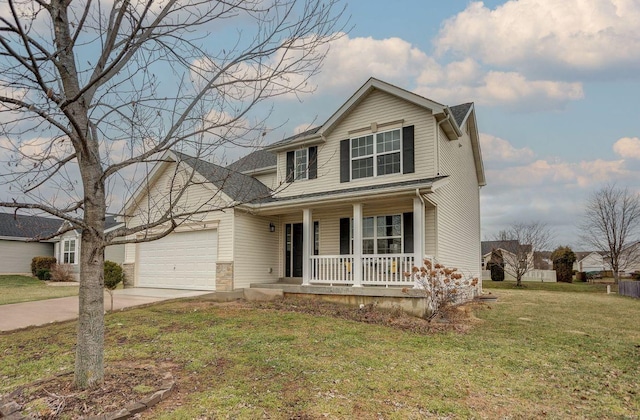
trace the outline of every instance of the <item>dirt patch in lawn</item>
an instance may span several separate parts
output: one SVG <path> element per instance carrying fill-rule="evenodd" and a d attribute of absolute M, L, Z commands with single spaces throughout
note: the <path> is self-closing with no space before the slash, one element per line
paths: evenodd
<path fill-rule="evenodd" d="M 8 395 L 0 396 L 0 405 L 12 400 L 21 407 L 21 414 L 43 419 L 68 418 L 79 418 L 114 413 L 153 394 L 164 386 L 168 380 L 175 381 L 175 391 L 151 411 L 165 410 L 167 404 L 180 407 L 187 393 L 198 391 L 200 384 L 180 366 L 163 360 L 133 360 L 125 362 L 111 362 L 106 365 L 104 384 L 97 388 L 81 391 L 74 388 L 72 372 L 28 384 L 15 390 Z M 356 307 L 317 300 L 289 298 L 273 302 L 252 302 L 240 301 L 221 303 L 194 300 L 186 305 L 185 310 L 191 310 L 214 306 L 238 309 L 304 313 L 316 316 L 332 317 L 366 323 L 386 326 L 419 334 L 434 334 L 442 332 L 465 333 L 478 321 L 473 314 L 475 303 L 453 308 L 431 322 L 405 314 L 400 310 L 383 310 L 371 305 Z M 226 361 L 219 359 L 211 369 L 210 376 L 221 375 Z"/>
<path fill-rule="evenodd" d="M 65 373 L 20 387 L 8 395 L 0 398 L 0 402 L 7 403 L 11 401 L 17 403 L 23 415 L 38 419 L 81 418 L 116 412 L 131 404 L 150 396 L 162 388 L 169 381 L 173 381 L 173 372 L 177 366 L 165 363 L 158 364 L 142 361 L 109 363 L 105 368 L 104 382 L 101 386 L 86 390 L 77 390 L 73 384 L 73 372 Z"/>

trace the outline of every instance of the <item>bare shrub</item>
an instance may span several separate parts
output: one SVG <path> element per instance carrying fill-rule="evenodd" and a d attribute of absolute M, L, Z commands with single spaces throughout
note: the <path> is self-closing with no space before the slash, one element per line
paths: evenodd
<path fill-rule="evenodd" d="M 50 280 L 54 282 L 71 282 L 76 281 L 73 272 L 72 266 L 69 264 L 55 264 L 51 267 L 50 276 Z"/>
<path fill-rule="evenodd" d="M 424 259 L 422 267 L 413 267 L 411 272 L 406 272 L 405 277 L 411 278 L 415 283 L 414 289 L 418 289 L 424 297 L 427 303 L 427 307 L 430 311 L 426 319 L 431 320 L 442 313 L 447 309 L 463 303 L 472 298 L 475 293 L 475 287 L 478 283 L 478 278 L 465 277 L 455 268 L 448 268 L 443 265 L 436 263 L 434 264 L 429 260 Z M 408 290 L 402 290 L 408 292 Z"/>

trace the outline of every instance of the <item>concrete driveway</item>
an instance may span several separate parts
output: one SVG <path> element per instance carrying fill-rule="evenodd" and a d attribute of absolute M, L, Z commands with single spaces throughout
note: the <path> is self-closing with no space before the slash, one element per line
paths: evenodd
<path fill-rule="evenodd" d="M 0 305 L 0 331 L 9 331 L 26 327 L 43 325 L 55 322 L 78 319 L 78 296 L 60 298 L 4 305 Z M 149 304 L 174 299 L 195 297 L 214 293 L 209 291 L 196 291 L 165 289 L 137 288 L 115 290 L 114 295 L 114 310 Z M 105 310 L 110 309 L 110 299 L 109 294 L 105 292 Z"/>

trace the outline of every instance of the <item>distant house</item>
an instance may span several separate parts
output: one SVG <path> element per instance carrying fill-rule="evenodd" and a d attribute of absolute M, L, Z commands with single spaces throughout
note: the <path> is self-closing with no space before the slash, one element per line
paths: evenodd
<path fill-rule="evenodd" d="M 505 267 L 505 271 L 509 273 L 516 271 L 511 267 L 516 260 L 517 262 L 517 255 L 519 254 L 522 247 L 527 254 L 527 258 L 531 260 L 530 268 L 534 267 L 533 262 L 534 258 L 531 246 L 529 245 L 522 245 L 516 240 L 499 240 L 495 241 L 481 241 L 482 263 L 483 269 L 486 269 L 488 263 L 491 259 L 491 255 L 493 251 L 500 251 L 504 259 Z"/>
<path fill-rule="evenodd" d="M 606 260 L 605 253 L 596 251 L 587 251 L 585 252 L 576 252 L 576 260 L 573 265 L 573 269 L 579 272 L 600 272 L 604 271 L 611 270 L 611 266 Z"/>
<path fill-rule="evenodd" d="M 31 275 L 31 260 L 37 256 L 54 256 L 54 240 L 48 240 L 38 242 L 38 238 L 45 238 L 54 234 L 59 228 L 62 220 L 35 216 L 17 215 L 10 213 L 0 213 L 0 274 L 12 274 Z"/>
<path fill-rule="evenodd" d="M 75 277 L 78 278 L 79 272 L 79 261 L 81 245 L 81 229 L 73 229 L 53 238 L 55 245 L 54 254 L 59 264 L 67 264 L 71 266 L 71 270 Z M 105 260 L 107 260 L 122 264 L 124 260 L 124 245 L 112 245 L 105 248 Z M 123 223 L 117 222 L 115 216 L 107 216 L 105 219 L 105 234 L 123 225 Z M 59 225 L 59 232 L 71 226 L 66 221 Z"/>

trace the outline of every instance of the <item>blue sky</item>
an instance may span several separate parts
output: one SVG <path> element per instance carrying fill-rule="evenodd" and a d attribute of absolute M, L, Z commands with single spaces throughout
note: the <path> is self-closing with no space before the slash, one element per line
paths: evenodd
<path fill-rule="evenodd" d="M 636 104 L 640 90 L 640 3 L 636 0 L 523 0 L 475 2 L 459 1 L 437 2 L 400 0 L 396 1 L 351 1 L 346 8 L 354 28 L 332 46 L 322 73 L 312 81 L 318 86 L 315 93 L 302 97 L 301 101 L 277 100 L 271 125 L 285 124 L 267 135 L 267 142 L 275 141 L 307 126 L 322 123 L 371 75 L 448 105 L 471 101 L 476 103 L 482 149 L 488 185 L 482 189 L 482 236 L 487 239 L 514 222 L 542 221 L 550 225 L 555 235 L 554 245 L 565 243 L 582 250 L 577 226 L 585 199 L 595 190 L 607 183 L 614 183 L 640 193 L 640 107 Z"/>

